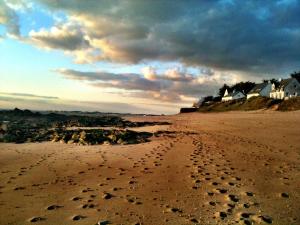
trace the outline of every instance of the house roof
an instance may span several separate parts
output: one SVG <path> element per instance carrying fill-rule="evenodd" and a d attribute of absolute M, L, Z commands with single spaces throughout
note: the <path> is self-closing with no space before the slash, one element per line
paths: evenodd
<path fill-rule="evenodd" d="M 280 88 L 284 89 L 294 78 L 287 78 L 289 79 L 285 79 L 281 80 L 280 85 L 279 83 L 278 89 L 282 89 Z"/>
<path fill-rule="evenodd" d="M 230 93 L 227 94 L 229 95 L 225 95 L 222 97 L 232 97 L 238 94 L 238 93 L 242 93 L 244 95 L 242 92 L 238 91 L 234 91 Z"/>
<path fill-rule="evenodd" d="M 269 84 L 266 82 L 258 84 L 257 84 L 252 88 L 248 94 L 253 94 L 262 92 L 260 91 L 262 90 Z"/>
<path fill-rule="evenodd" d="M 242 92 L 240 91 L 236 91 L 231 95 L 234 96 L 240 93 L 243 95 L 246 95 Z"/>
<path fill-rule="evenodd" d="M 280 81 L 279 85 L 276 89 L 271 91 L 272 92 L 276 92 L 280 90 L 285 88 L 291 81 L 296 80 L 297 82 L 297 79 L 293 78 L 287 78 L 289 79 L 284 79 Z"/>

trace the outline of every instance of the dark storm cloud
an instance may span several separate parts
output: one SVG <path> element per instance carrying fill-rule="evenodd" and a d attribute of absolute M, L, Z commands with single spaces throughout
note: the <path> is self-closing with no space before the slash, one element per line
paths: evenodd
<path fill-rule="evenodd" d="M 93 1 L 60 1 L 40 0 L 40 2 L 53 10 L 63 10 L 77 21 L 81 21 L 85 34 L 94 40 L 93 47 L 101 52 L 98 56 L 93 55 L 95 61 L 104 60 L 135 63 L 147 60 L 158 60 L 167 61 L 178 60 L 189 65 L 204 66 L 228 70 L 238 70 L 252 72 L 279 72 L 299 66 L 300 52 L 300 1 L 274 1 L 246 1 L 225 0 L 215 1 Z"/>
<path fill-rule="evenodd" d="M 233 0 L 197 1 L 125 1 L 111 0 L 97 1 L 93 0 L 83 1 L 79 0 L 69 1 L 36 0 L 34 2 L 39 3 L 54 11 L 61 10 L 66 13 L 68 20 L 65 24 L 57 24 L 50 30 L 33 31 L 28 35 L 33 43 L 45 48 L 60 49 L 67 51 L 73 51 L 79 62 L 94 62 L 106 60 L 114 62 L 133 63 L 150 60 L 172 61 L 176 60 L 188 65 L 203 66 L 226 70 L 238 70 L 248 72 L 259 72 L 278 73 L 299 68 L 300 50 L 300 2 L 296 0 L 239 1 Z M 3 2 L 0 6 L 0 22 L 6 26 L 10 34 L 19 35 L 18 19 L 16 13 Z"/>

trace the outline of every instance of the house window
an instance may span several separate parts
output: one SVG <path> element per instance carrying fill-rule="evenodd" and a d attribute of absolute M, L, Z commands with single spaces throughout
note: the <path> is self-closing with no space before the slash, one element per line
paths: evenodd
<path fill-rule="evenodd" d="M 286 92 L 286 96 L 288 96 L 288 94 L 290 93 Z"/>

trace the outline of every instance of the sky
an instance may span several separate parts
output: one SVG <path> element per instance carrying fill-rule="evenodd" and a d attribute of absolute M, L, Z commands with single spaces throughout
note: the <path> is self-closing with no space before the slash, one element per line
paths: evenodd
<path fill-rule="evenodd" d="M 219 88 L 225 83 L 229 85 L 242 81 L 260 82 L 264 79 L 288 77 L 290 73 L 300 70 L 300 0 L 294 0 L 215 0 L 191 1 L 161 0 L 155 1 L 125 0 L 0 0 L 0 108 L 27 108 L 35 110 L 72 110 L 133 113 L 173 114 L 178 112 L 180 107 L 190 106 L 201 97 L 208 95 L 217 95 Z"/>

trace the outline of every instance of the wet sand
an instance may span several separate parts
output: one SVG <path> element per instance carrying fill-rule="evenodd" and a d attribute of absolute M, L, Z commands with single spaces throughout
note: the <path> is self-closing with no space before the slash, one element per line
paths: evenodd
<path fill-rule="evenodd" d="M 48 142 L 19 144 L 0 144 L 0 224 L 64 224 L 123 224 L 270 224 L 287 225 L 300 223 L 300 112 L 240 112 L 201 114 L 197 113 L 169 116 L 130 118 L 136 121 L 170 121 L 173 125 L 151 128 L 146 130 L 165 129 L 178 133 L 152 138 L 151 142 L 136 145 L 96 146 L 82 146 Z"/>

